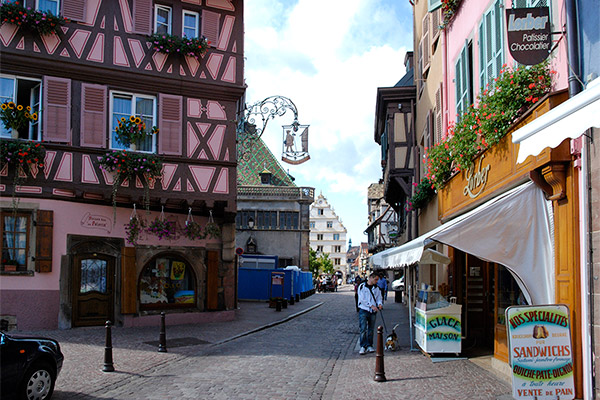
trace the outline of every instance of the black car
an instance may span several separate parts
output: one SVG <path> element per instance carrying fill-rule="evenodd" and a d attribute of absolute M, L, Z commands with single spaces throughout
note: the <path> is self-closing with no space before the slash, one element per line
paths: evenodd
<path fill-rule="evenodd" d="M 0 344 L 1 398 L 6 399 L 11 398 L 33 400 L 43 400 L 51 398 L 57 377 L 61 369 L 64 357 L 56 340 L 37 337 L 14 337 L 0 331 Z"/>

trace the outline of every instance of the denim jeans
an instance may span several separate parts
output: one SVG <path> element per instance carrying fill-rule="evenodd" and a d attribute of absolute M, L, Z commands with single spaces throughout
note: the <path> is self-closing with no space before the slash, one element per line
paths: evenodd
<path fill-rule="evenodd" d="M 363 309 L 359 309 L 359 318 L 360 340 L 360 346 L 363 347 L 373 346 L 373 341 L 374 333 L 376 318 L 376 313 L 372 313 Z"/>

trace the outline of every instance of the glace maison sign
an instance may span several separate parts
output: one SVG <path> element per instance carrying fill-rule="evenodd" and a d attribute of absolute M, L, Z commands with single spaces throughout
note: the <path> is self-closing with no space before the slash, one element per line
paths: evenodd
<path fill-rule="evenodd" d="M 530 8 L 506 9 L 507 32 L 508 44 L 511 55 L 518 62 L 525 65 L 535 65 L 540 63 L 548 57 L 551 49 L 551 37 L 549 11 L 549 7 L 542 7 L 538 8 Z"/>

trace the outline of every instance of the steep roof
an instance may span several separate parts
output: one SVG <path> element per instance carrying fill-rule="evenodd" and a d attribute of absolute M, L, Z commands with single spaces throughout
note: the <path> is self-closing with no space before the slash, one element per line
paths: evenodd
<path fill-rule="evenodd" d="M 410 68 L 407 72 L 394 86 L 395 87 L 406 87 L 413 86 L 415 85 L 414 80 L 414 69 Z"/>
<path fill-rule="evenodd" d="M 271 186 L 296 186 L 290 177 L 261 138 L 258 138 L 253 145 L 238 162 L 237 173 L 237 183 L 241 186 L 261 186 L 260 173 L 266 170 L 272 174 Z"/>

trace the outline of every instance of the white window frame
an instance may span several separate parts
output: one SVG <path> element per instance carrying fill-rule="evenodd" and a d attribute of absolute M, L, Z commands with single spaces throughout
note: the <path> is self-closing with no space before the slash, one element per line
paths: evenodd
<path fill-rule="evenodd" d="M 52 14 L 56 16 L 60 15 L 61 11 L 61 0 L 48 0 L 51 1 L 56 2 L 57 6 L 57 12 L 55 13 Z M 40 0 L 36 0 L 36 5 L 35 9 L 39 11 L 40 11 L 44 12 L 48 10 L 40 10 Z M 23 3 L 23 0 L 21 0 L 21 3 Z"/>
<path fill-rule="evenodd" d="M 149 99 L 153 100 L 153 114 L 152 125 L 146 128 L 151 130 L 152 126 L 157 126 L 157 97 L 148 95 L 119 91 L 110 91 L 109 116 L 110 121 L 109 130 L 109 148 L 116 150 L 129 150 L 130 147 L 123 148 L 113 147 L 113 135 L 115 128 L 113 124 L 113 107 L 115 94 L 117 96 L 131 96 L 131 104 L 130 115 L 136 115 L 135 110 L 136 99 L 139 98 Z M 157 153 L 157 139 L 156 135 L 152 135 L 152 151 L 145 151 L 138 149 L 136 151 L 144 153 Z"/>
<path fill-rule="evenodd" d="M 36 130 L 32 130 L 31 121 L 28 126 L 28 140 L 39 141 L 42 139 L 42 133 L 41 129 L 42 125 L 43 95 L 42 81 L 39 79 L 7 74 L 0 74 L 0 78 L 13 79 L 13 96 L 12 101 L 17 104 L 16 96 L 18 96 L 18 81 L 22 80 L 37 82 L 40 89 L 38 101 L 39 109 L 37 113 L 38 114 L 38 118 L 34 125 Z M 4 129 L 0 129 L 0 137 L 5 138 L 12 138 L 12 133 L 9 129 L 7 134 L 1 134 Z M 32 107 L 32 98 L 30 92 L 30 104 L 24 105 Z M 1 128 L 4 128 L 3 124 Z"/>
<path fill-rule="evenodd" d="M 195 34 L 193 37 L 189 37 L 190 38 L 198 38 L 199 36 L 200 22 L 200 14 L 197 12 L 195 12 L 187 10 L 183 10 L 182 13 L 182 37 L 188 37 L 185 34 L 185 30 L 186 28 L 190 29 L 193 27 L 189 27 L 185 25 L 185 20 L 186 14 L 194 16 L 196 21 L 195 27 L 192 28 L 195 30 Z"/>
<path fill-rule="evenodd" d="M 339 234 L 333 234 L 333 240 L 341 240 L 339 238 Z M 337 239 L 336 237 L 337 235 Z"/>
<path fill-rule="evenodd" d="M 168 34 L 172 34 L 172 22 L 173 20 L 172 15 L 173 17 L 172 7 L 157 4 L 156 6 L 155 4 L 154 25 L 154 33 L 158 33 L 157 30 L 159 24 L 158 19 L 158 11 L 161 10 L 166 11 L 168 12 L 167 33 Z"/>
<path fill-rule="evenodd" d="M 333 221 L 327 221 L 327 228 L 333 228 Z"/>

